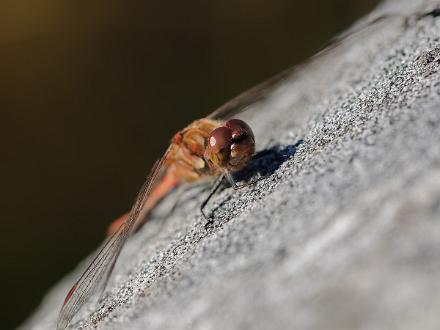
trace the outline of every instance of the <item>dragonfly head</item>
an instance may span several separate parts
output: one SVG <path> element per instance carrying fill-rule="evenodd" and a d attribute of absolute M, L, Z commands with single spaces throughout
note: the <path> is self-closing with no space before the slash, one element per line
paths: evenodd
<path fill-rule="evenodd" d="M 236 171 L 241 169 L 248 165 L 252 158 L 255 152 L 255 138 L 250 126 L 243 121 L 238 119 L 231 119 L 226 122 L 225 125 L 217 128 L 212 131 L 209 137 L 204 157 L 211 167 L 225 169 L 229 171 Z"/>

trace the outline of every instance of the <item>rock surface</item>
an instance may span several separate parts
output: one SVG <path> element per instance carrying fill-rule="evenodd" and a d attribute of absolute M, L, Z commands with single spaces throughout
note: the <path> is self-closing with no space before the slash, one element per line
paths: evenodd
<path fill-rule="evenodd" d="M 237 191 L 227 188 L 213 198 L 208 208 L 215 218 L 214 225 L 206 228 L 198 207 L 206 194 L 206 185 L 185 189 L 180 205 L 163 226 L 160 221 L 152 221 L 131 238 L 123 250 L 104 299 L 81 311 L 70 328 L 75 329 L 294 329 L 440 329 L 440 18 L 434 10 L 440 1 L 396 0 L 386 2 L 353 27 L 348 37 L 298 70 L 261 102 L 244 114 L 254 128 L 260 150 L 273 148 L 276 153 L 256 162 L 253 167 L 265 176 L 258 183 Z M 21 329 L 53 329 L 65 293 L 85 266 L 87 260 L 77 271 L 54 287 L 35 314 Z M 178 194 L 172 194 L 156 212 L 158 218 Z"/>

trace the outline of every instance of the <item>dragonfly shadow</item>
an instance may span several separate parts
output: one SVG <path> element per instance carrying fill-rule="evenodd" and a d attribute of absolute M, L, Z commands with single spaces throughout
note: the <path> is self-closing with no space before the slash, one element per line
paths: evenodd
<path fill-rule="evenodd" d="M 249 182 L 253 179 L 257 173 L 261 179 L 262 178 L 267 177 L 271 175 L 285 162 L 294 156 L 299 146 L 303 143 L 303 139 L 299 139 L 295 144 L 289 145 L 283 147 L 277 146 L 257 152 L 254 157 L 252 162 L 244 169 L 233 174 L 234 179 L 237 181 L 244 181 Z"/>

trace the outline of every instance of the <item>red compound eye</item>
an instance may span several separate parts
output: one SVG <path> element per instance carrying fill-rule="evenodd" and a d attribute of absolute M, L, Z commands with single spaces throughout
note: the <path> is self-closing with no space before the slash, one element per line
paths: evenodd
<path fill-rule="evenodd" d="M 232 136 L 233 132 L 231 128 L 225 127 L 218 127 L 211 132 L 208 142 L 209 147 L 213 153 L 217 153 L 225 149 L 225 148 L 229 150 L 232 142 Z"/>
<path fill-rule="evenodd" d="M 239 119 L 231 119 L 226 122 L 225 126 L 229 128 L 233 131 L 232 134 L 232 139 L 236 140 L 242 138 L 240 137 L 246 136 L 250 137 L 254 140 L 255 139 L 252 130 L 247 123 Z"/>

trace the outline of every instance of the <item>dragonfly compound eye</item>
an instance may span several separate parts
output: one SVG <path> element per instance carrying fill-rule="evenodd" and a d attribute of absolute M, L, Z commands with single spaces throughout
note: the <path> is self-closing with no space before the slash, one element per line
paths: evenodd
<path fill-rule="evenodd" d="M 243 168 L 251 161 L 252 157 L 255 152 L 255 140 L 254 135 L 250 126 L 243 121 L 238 119 L 232 119 L 227 121 L 225 125 L 232 130 L 232 139 L 230 160 L 228 165 L 230 169 L 235 171 Z"/>
<path fill-rule="evenodd" d="M 205 151 L 205 159 L 209 162 L 207 163 L 211 163 L 216 167 L 223 168 L 227 167 L 230 157 L 231 150 L 232 136 L 233 131 L 229 128 L 225 127 L 218 127 L 212 131 L 208 139 L 208 143 L 207 147 Z"/>
<path fill-rule="evenodd" d="M 230 129 L 226 127 L 218 127 L 212 131 L 209 137 L 208 143 L 208 147 L 213 151 L 211 152 L 217 153 L 223 150 L 224 149 L 229 149 L 230 146 L 232 141 L 232 135 L 233 131 Z"/>
<path fill-rule="evenodd" d="M 243 121 L 239 119 L 231 119 L 226 122 L 225 126 L 233 130 L 232 136 L 233 140 L 238 140 L 241 138 L 249 136 L 250 137 L 254 140 L 255 140 L 252 130 L 248 124 Z"/>

